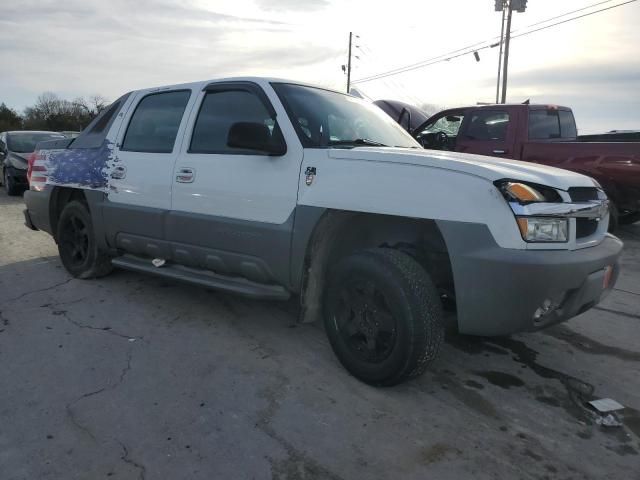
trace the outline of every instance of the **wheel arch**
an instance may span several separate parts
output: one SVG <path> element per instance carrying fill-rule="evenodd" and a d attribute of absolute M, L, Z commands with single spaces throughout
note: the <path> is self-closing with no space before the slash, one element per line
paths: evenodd
<path fill-rule="evenodd" d="M 103 192 L 85 190 L 78 188 L 59 186 L 54 186 L 51 193 L 49 203 L 49 218 L 53 237 L 57 241 L 57 230 L 59 219 L 63 209 L 70 201 L 79 201 L 87 207 L 92 218 L 97 240 L 102 248 L 104 244 L 103 226 L 99 220 L 100 216 L 100 210 L 97 206 L 104 196 Z"/>
<path fill-rule="evenodd" d="M 300 265 L 296 269 L 294 260 L 293 287 L 300 292 L 301 307 L 299 321 L 306 323 L 321 319 L 323 294 L 327 275 L 331 266 L 350 253 L 363 249 L 385 247 L 403 251 L 418 261 L 429 274 L 439 290 L 442 298 L 455 298 L 452 269 L 446 242 L 435 220 L 327 209 L 319 217 L 308 237 L 304 251 L 304 257 L 297 261 Z"/>

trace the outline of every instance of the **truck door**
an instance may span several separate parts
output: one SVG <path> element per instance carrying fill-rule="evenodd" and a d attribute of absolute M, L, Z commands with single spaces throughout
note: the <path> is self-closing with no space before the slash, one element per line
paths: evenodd
<path fill-rule="evenodd" d="M 488 109 L 483 108 L 470 111 L 465 118 L 457 139 L 456 150 L 462 152 L 508 158 L 516 158 L 517 156 L 514 150 L 515 142 L 516 118 L 506 109 L 494 108 Z"/>
<path fill-rule="evenodd" d="M 162 90 L 138 92 L 120 128 L 113 154 L 113 164 L 110 169 L 109 189 L 104 208 L 104 218 L 109 243 L 129 252 L 149 256 L 167 258 L 167 250 L 164 240 L 164 222 L 171 205 L 171 178 L 182 132 L 186 122 L 183 118 L 192 93 L 190 89 Z"/>
<path fill-rule="evenodd" d="M 254 281 L 288 283 L 289 273 L 289 253 L 303 149 L 300 145 L 286 144 L 281 131 L 280 118 L 287 122 L 285 111 L 277 103 L 278 113 L 263 88 L 252 82 L 223 82 L 210 85 L 199 95 L 198 108 L 194 108 L 185 137 L 182 152 L 177 159 L 173 173 L 173 198 L 167 225 L 167 233 L 175 260 L 184 265 L 208 269 L 225 275 L 239 275 Z M 237 126 L 253 131 L 252 137 L 279 144 L 285 149 L 282 154 L 270 155 L 262 151 L 234 147 L 232 139 Z"/>

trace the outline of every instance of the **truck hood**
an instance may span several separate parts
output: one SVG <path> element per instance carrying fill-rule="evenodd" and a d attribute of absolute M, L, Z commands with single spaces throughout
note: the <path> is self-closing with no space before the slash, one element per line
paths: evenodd
<path fill-rule="evenodd" d="M 431 150 L 407 149 L 383 147 L 358 147 L 349 149 L 329 149 L 329 157 L 338 159 L 405 164 L 445 169 L 480 177 L 492 182 L 502 179 L 509 179 L 539 184 L 563 190 L 573 187 L 593 187 L 594 183 L 591 178 L 584 175 L 561 169 L 533 163 L 479 155 Z"/>

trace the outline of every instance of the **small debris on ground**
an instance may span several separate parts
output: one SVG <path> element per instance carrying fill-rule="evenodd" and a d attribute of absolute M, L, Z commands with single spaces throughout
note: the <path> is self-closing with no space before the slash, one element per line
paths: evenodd
<path fill-rule="evenodd" d="M 596 418 L 596 423 L 601 426 L 606 427 L 622 427 L 622 422 L 614 414 L 610 413 L 604 416 Z"/>
<path fill-rule="evenodd" d="M 604 399 L 599 399 L 588 402 L 593 408 L 602 413 L 606 413 L 610 412 L 624 409 L 624 406 L 612 399 L 606 398 L 602 398 Z"/>

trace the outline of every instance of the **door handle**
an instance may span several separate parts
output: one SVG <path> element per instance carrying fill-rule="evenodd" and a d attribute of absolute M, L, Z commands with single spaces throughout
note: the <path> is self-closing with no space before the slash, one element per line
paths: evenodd
<path fill-rule="evenodd" d="M 124 179 L 126 176 L 126 167 L 121 165 L 114 167 L 112 172 L 110 176 L 111 176 L 112 179 Z"/>
<path fill-rule="evenodd" d="M 496 149 L 497 150 L 493 150 L 493 154 L 503 154 L 507 153 L 506 150 Z"/>
<path fill-rule="evenodd" d="M 185 167 L 181 167 L 176 174 L 176 182 L 181 183 L 192 183 L 195 178 L 195 170 L 191 168 Z"/>

